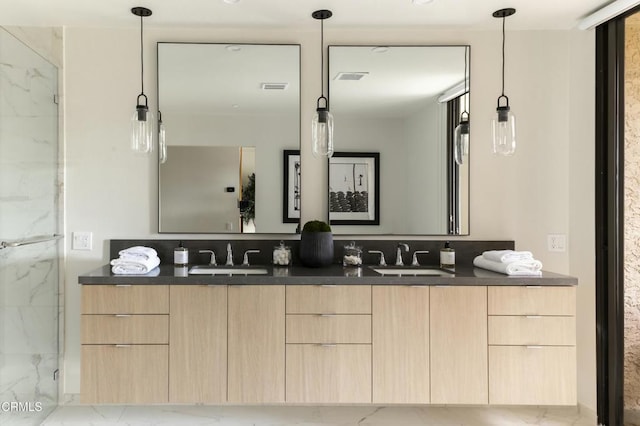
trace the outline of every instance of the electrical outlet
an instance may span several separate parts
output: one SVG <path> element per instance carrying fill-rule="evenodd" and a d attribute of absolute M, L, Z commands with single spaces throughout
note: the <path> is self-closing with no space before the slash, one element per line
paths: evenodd
<path fill-rule="evenodd" d="M 92 250 L 92 232 L 73 232 L 72 241 L 72 250 Z"/>
<path fill-rule="evenodd" d="M 553 252 L 566 252 L 566 234 L 549 234 L 547 237 L 548 251 Z"/>

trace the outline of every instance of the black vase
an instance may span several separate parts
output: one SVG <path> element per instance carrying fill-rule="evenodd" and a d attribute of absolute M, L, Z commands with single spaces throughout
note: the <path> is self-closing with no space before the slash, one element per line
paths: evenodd
<path fill-rule="evenodd" d="M 299 253 L 299 257 L 302 264 L 308 267 L 322 267 L 330 265 L 333 261 L 334 252 L 333 241 L 333 237 L 331 232 L 303 232 L 301 234 Z"/>

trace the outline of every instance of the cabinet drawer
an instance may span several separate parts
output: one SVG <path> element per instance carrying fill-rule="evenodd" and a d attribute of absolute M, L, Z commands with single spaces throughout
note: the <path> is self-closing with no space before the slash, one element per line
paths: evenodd
<path fill-rule="evenodd" d="M 168 344 L 169 324 L 169 315 L 127 315 L 119 314 L 117 315 L 82 315 L 81 322 L 81 344 Z"/>
<path fill-rule="evenodd" d="M 135 345 L 120 347 L 113 345 L 82 345 L 81 350 L 81 403 L 110 403 L 123 404 L 168 403 L 168 345 Z"/>
<path fill-rule="evenodd" d="M 331 345 L 333 346 L 288 344 L 286 355 L 286 401 L 293 403 L 370 403 L 372 398 L 371 377 L 371 345 Z"/>
<path fill-rule="evenodd" d="M 491 286 L 488 290 L 488 315 L 561 315 L 574 316 L 576 311 L 575 302 L 575 287 L 568 286 L 560 287 L 525 286 L 511 286 L 505 287 Z"/>
<path fill-rule="evenodd" d="M 577 404 L 576 353 L 576 348 L 571 346 L 540 346 L 536 347 L 516 346 L 489 346 L 489 404 L 546 405 L 573 405 Z"/>
<path fill-rule="evenodd" d="M 286 286 L 286 312 L 294 314 L 316 314 L 325 313 L 348 314 L 371 314 L 371 286 L 365 285 L 343 286 L 325 286 L 315 285 L 295 286 Z"/>
<path fill-rule="evenodd" d="M 82 288 L 82 296 L 81 308 L 83 314 L 169 314 L 169 291 L 168 286 L 162 285 L 136 285 L 126 286 L 104 285 L 84 285 Z"/>
<path fill-rule="evenodd" d="M 286 343 L 356 343 L 371 344 L 371 315 L 344 315 L 322 314 L 314 314 L 312 315 L 287 315 L 286 320 Z"/>
<path fill-rule="evenodd" d="M 560 345 L 572 346 L 576 344 L 576 324 L 575 317 L 571 316 L 558 317 L 550 316 L 489 316 L 488 323 L 488 336 L 490 345 L 551 345 L 562 346 Z"/>

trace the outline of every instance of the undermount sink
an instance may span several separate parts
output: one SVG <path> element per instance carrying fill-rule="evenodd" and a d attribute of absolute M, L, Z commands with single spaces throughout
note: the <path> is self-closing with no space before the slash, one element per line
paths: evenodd
<path fill-rule="evenodd" d="M 445 271 L 440 269 L 434 268 L 371 268 L 376 272 L 382 275 L 407 276 L 450 276 L 454 273 Z"/>
<path fill-rule="evenodd" d="M 208 266 L 194 266 L 189 270 L 189 274 L 212 275 L 264 275 L 268 273 L 268 269 L 264 268 L 240 267 L 224 267 Z"/>

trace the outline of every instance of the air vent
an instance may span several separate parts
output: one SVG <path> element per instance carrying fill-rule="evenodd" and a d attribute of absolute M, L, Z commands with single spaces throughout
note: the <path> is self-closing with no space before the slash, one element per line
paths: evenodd
<path fill-rule="evenodd" d="M 334 80 L 341 80 L 356 81 L 360 80 L 369 74 L 368 72 L 339 72 L 334 78 Z"/>
<path fill-rule="evenodd" d="M 286 90 L 288 87 L 289 83 L 261 83 L 261 89 L 264 90 Z"/>

